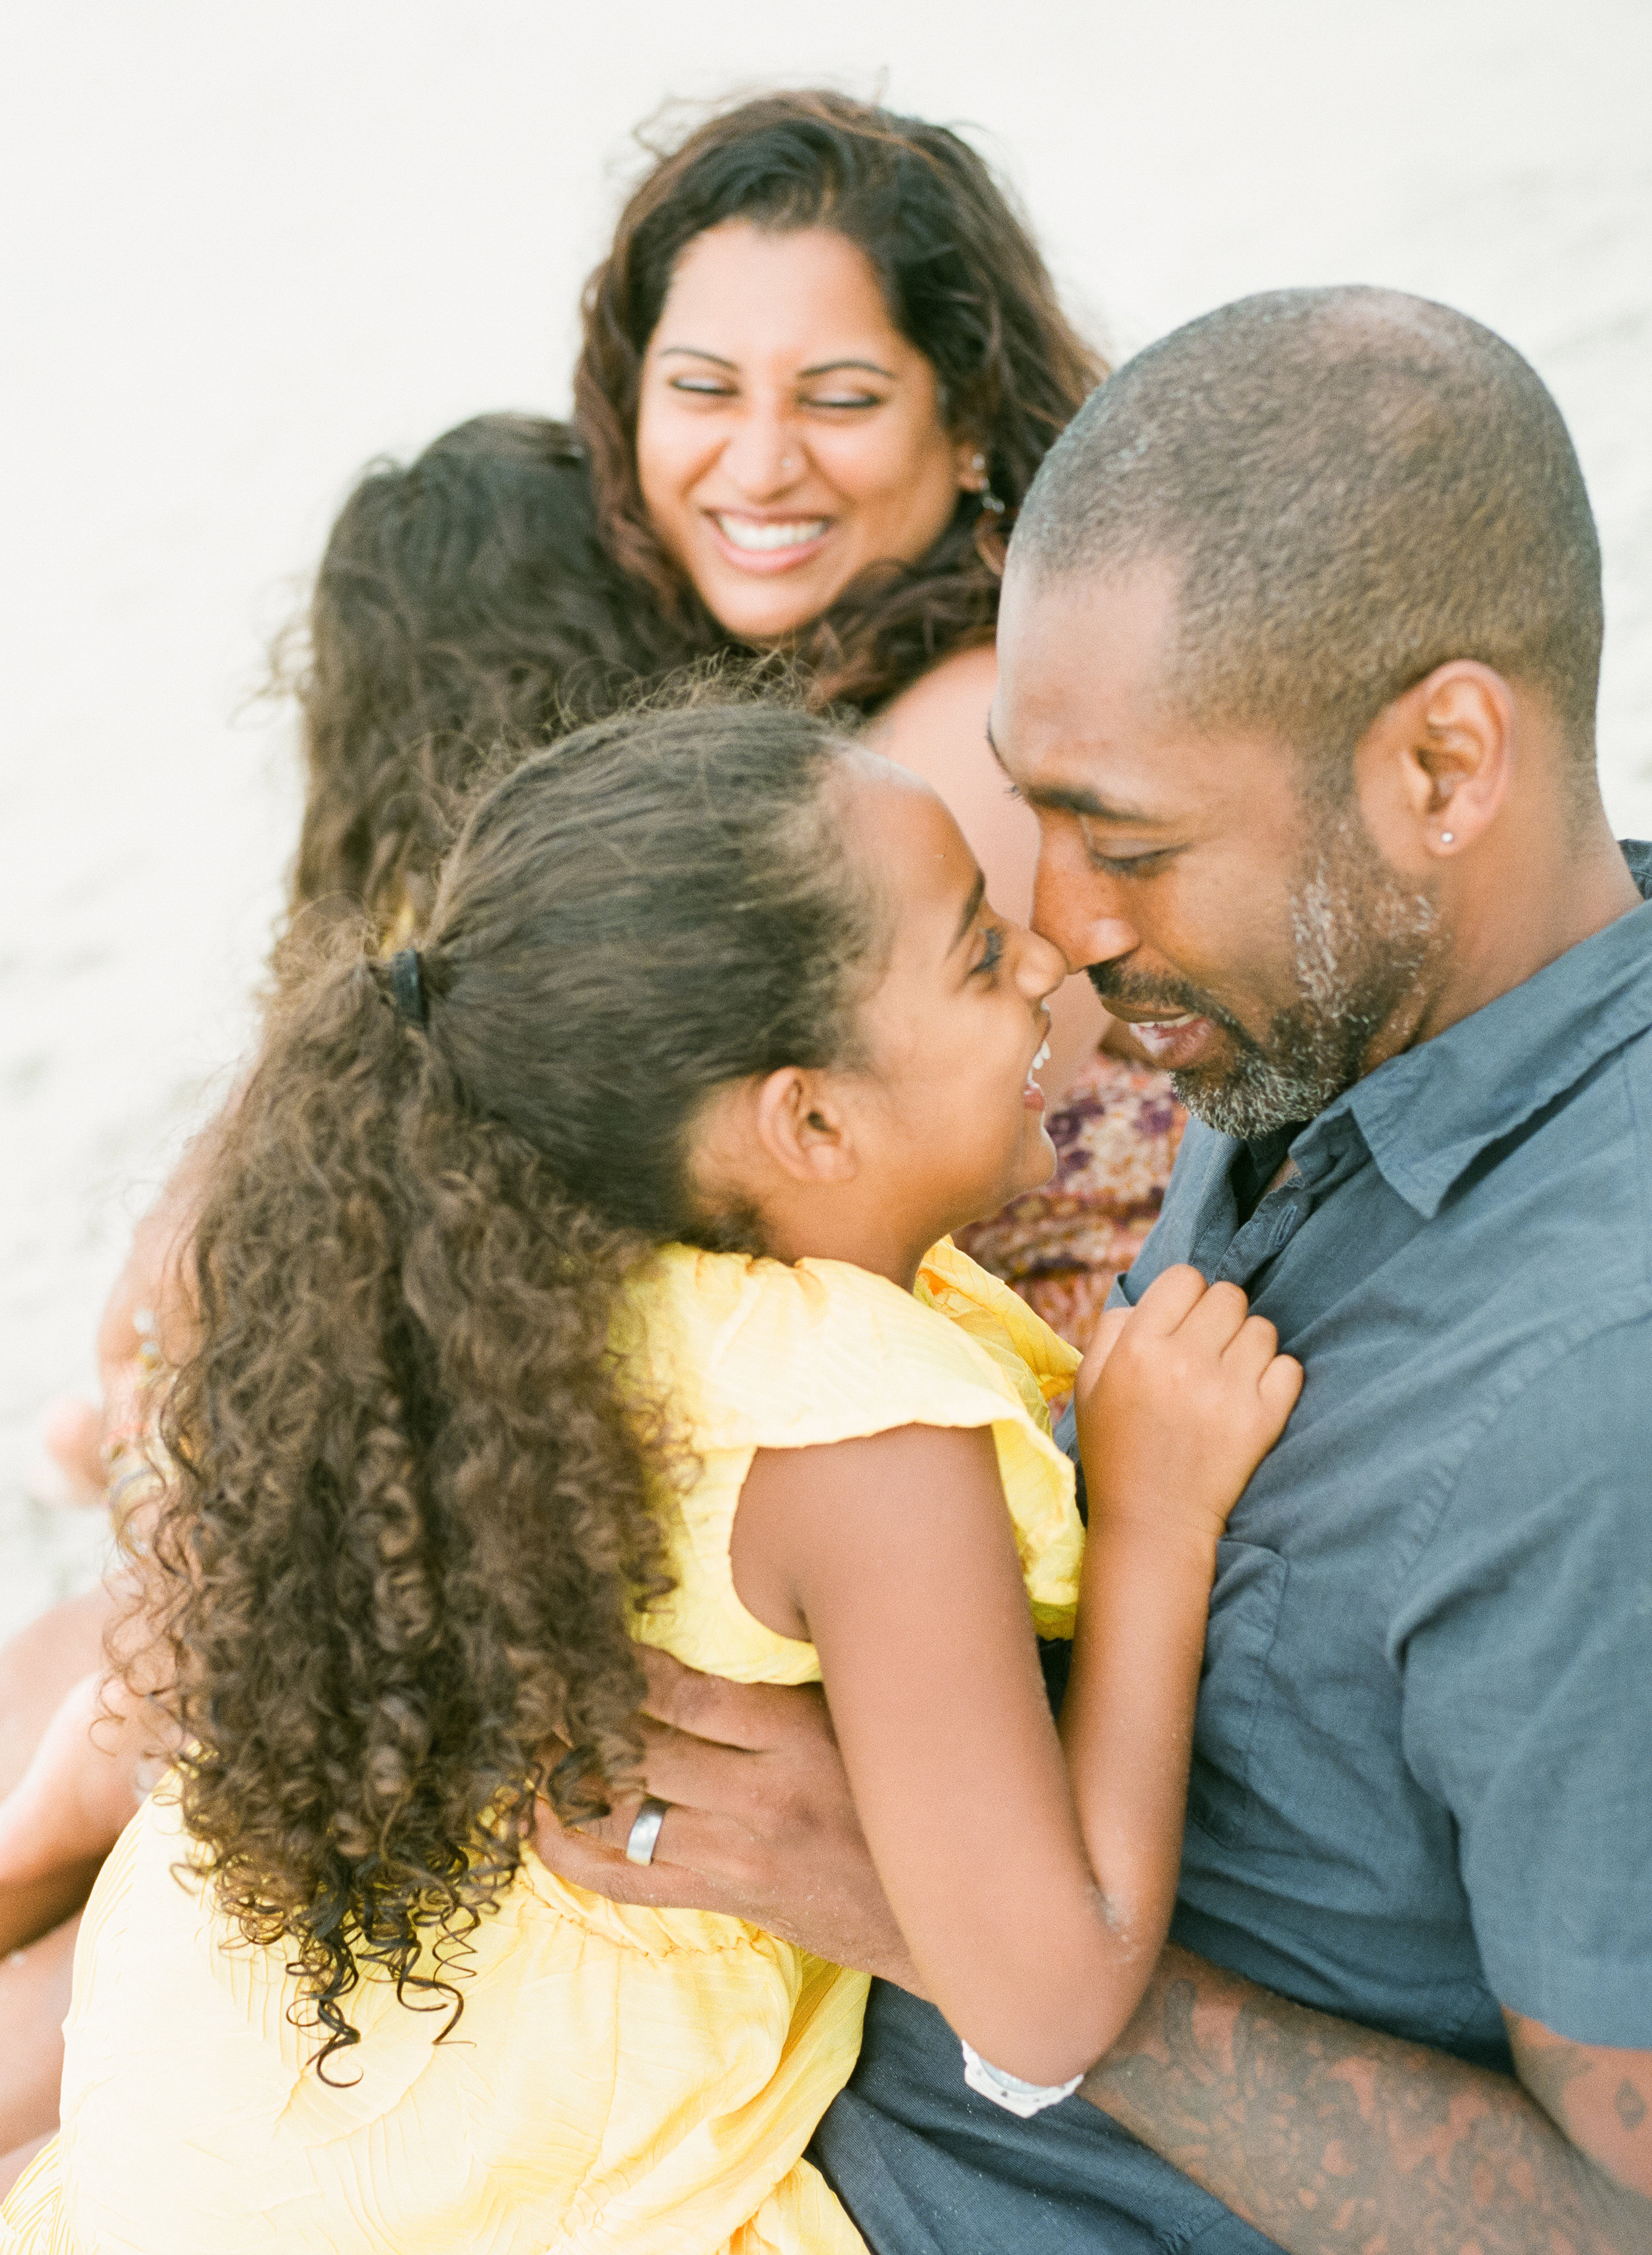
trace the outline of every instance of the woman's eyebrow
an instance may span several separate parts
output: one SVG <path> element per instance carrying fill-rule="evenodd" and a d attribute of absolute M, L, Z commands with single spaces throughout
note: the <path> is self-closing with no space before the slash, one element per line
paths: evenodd
<path fill-rule="evenodd" d="M 892 382 L 898 381 L 896 372 L 869 360 L 847 357 L 806 367 L 799 371 L 800 378 L 810 379 L 842 369 L 859 369 L 876 375 Z"/>
<path fill-rule="evenodd" d="M 978 869 L 960 924 L 947 952 L 949 956 L 966 938 L 974 921 L 984 898 L 985 888 L 985 875 Z"/>
<path fill-rule="evenodd" d="M 738 364 L 735 362 L 701 348 L 685 346 L 671 346 L 662 348 L 659 357 L 677 355 L 688 356 L 712 362 L 717 365 L 735 371 Z"/>

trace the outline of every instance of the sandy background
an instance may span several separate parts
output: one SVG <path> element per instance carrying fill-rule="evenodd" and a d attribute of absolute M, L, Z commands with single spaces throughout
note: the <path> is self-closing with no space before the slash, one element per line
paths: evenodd
<path fill-rule="evenodd" d="M 1016 183 L 1079 313 L 1121 354 L 1206 307 L 1257 287 L 1355 278 L 1448 299 L 1501 330 L 1536 361 L 1571 419 L 1602 523 L 1609 608 L 1601 756 L 1620 829 L 1652 836 L 1652 18 L 1645 0 L 1026 0 L 1016 8 L 845 0 L 826 13 L 740 0 L 569 7 L 545 1 L 81 0 L 14 18 L 0 103 L 0 208 L 6 214 L 0 618 L 7 639 L 0 721 L 0 1631 L 97 1570 L 99 1523 L 30 1500 L 42 1404 L 90 1382 L 93 1324 L 130 1226 L 239 1053 L 298 817 L 289 716 L 257 697 L 269 636 L 294 607 L 335 507 L 362 464 L 486 407 L 565 408 L 576 295 L 637 160 L 629 131 L 664 99 L 821 79 L 968 127 Z"/>

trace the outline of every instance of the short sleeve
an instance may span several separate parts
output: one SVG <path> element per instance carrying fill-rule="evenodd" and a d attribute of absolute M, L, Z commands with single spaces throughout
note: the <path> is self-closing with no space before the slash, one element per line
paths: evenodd
<path fill-rule="evenodd" d="M 1576 2041 L 1634 2048 L 1652 2045 L 1652 1327 L 1644 1317 L 1599 1332 L 1546 1367 L 1474 1442 L 1441 1520 L 1410 1573 L 1391 1626 L 1389 1652 L 1402 1670 L 1405 1757 L 1418 1781 L 1450 1809 L 1459 1829 L 1459 1868 L 1487 1981 L 1501 2003 Z"/>
<path fill-rule="evenodd" d="M 637 1620 L 636 1633 L 694 1666 L 747 1681 L 817 1681 L 818 1662 L 811 1646 L 780 1638 L 745 1612 L 734 1591 L 728 1551 L 741 1490 L 755 1451 L 819 1447 L 915 1423 L 990 1430 L 1036 1630 L 1043 1637 L 1072 1636 L 1084 1547 L 1072 1465 L 1051 1438 L 1045 1395 L 1068 1387 L 1079 1358 L 1033 1314 L 955 1249 L 943 1244 L 925 1263 L 924 1299 L 849 1264 L 807 1258 L 793 1264 L 667 1246 L 633 1282 L 613 1338 L 644 1401 L 657 1402 L 696 1461 L 696 1476 L 661 1503 L 676 1586 Z"/>

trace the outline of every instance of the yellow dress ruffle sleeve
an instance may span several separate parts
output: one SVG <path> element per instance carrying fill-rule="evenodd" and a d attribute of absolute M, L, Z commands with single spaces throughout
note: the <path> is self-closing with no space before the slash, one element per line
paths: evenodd
<path fill-rule="evenodd" d="M 0 2255 L 861 2255 L 863 2243 L 803 2150 L 855 2062 L 867 1982 L 730 1917 L 615 1906 L 555 1879 L 533 1855 L 471 1941 L 460 2023 L 444 2041 L 380 1978 L 365 1978 L 349 2002 L 362 2040 L 321 2083 L 283 1948 L 247 1945 L 186 1875 L 190 1845 L 164 1783 L 128 1830 L 101 1875 L 81 1928 L 67 2038 L 62 2132 L 18 2182 L 0 2213 Z M 639 1616 L 636 1633 L 696 1668 L 741 1681 L 797 1683 L 819 1679 L 813 1647 L 779 1636 L 746 1612 L 733 1588 L 728 1545 L 742 1485 L 756 1450 L 816 1446 L 915 1423 L 991 1429 L 1037 1625 L 1044 1634 L 1070 1634 L 1082 1545 L 1071 1465 L 1051 1441 L 1044 1401 L 1069 1388 L 1077 1357 L 1013 1295 L 945 1241 L 931 1252 L 912 1294 L 849 1266 L 663 1249 L 629 1287 L 615 1336 L 638 1399 L 664 1409 L 693 1466 L 687 1487 L 661 1480 L 657 1499 L 675 1588 Z"/>

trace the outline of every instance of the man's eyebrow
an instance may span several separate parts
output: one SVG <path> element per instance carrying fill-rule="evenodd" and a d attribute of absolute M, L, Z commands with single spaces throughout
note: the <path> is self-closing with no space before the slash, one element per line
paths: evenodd
<path fill-rule="evenodd" d="M 738 364 L 735 362 L 701 348 L 686 346 L 671 346 L 662 348 L 660 357 L 677 355 L 693 357 L 711 362 L 722 368 L 736 371 Z"/>
<path fill-rule="evenodd" d="M 807 367 L 799 371 L 800 378 L 810 379 L 842 369 L 859 369 L 872 373 L 892 382 L 898 381 L 896 372 L 868 359 L 847 357 Z"/>
<path fill-rule="evenodd" d="M 1153 827 L 1162 825 L 1164 818 L 1143 809 L 1109 802 L 1076 786 L 1022 787 L 1022 797 L 1030 804 L 1056 811 L 1066 812 L 1116 825 Z"/>
<path fill-rule="evenodd" d="M 978 868 L 960 922 L 947 952 L 949 956 L 966 937 L 975 919 L 984 897 L 986 882 L 984 874 Z"/>
<path fill-rule="evenodd" d="M 1026 803 L 1057 811 L 1068 812 L 1120 825 L 1135 826 L 1157 826 L 1164 818 L 1144 809 L 1109 803 L 1076 786 L 1033 787 L 1016 785 Z M 986 727 L 987 741 L 1002 769 L 1008 770 L 992 730 L 990 717 Z"/>

